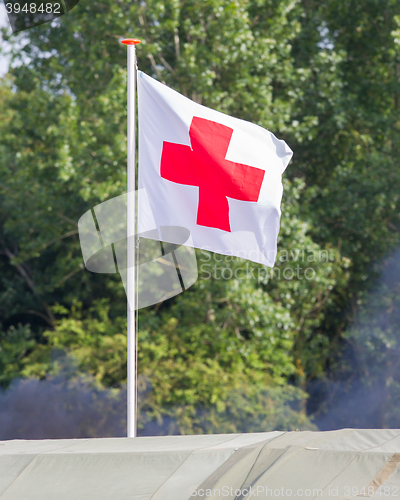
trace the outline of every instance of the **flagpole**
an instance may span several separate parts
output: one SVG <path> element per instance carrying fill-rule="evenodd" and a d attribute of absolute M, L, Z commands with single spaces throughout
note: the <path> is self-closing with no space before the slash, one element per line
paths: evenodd
<path fill-rule="evenodd" d="M 120 42 L 127 45 L 127 190 L 128 194 L 127 199 L 127 437 L 136 437 L 137 433 L 137 419 L 136 410 L 137 406 L 136 395 L 136 322 L 135 283 L 136 274 L 135 259 L 135 190 L 136 186 L 135 173 L 135 132 L 136 110 L 136 54 L 135 45 L 141 42 L 140 40 L 132 39 L 125 39 Z"/>

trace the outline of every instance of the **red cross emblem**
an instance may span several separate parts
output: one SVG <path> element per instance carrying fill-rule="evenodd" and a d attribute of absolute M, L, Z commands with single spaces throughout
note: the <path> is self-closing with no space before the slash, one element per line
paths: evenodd
<path fill-rule="evenodd" d="M 233 129 L 218 123 L 198 117 L 194 117 L 191 123 L 189 134 L 192 147 L 164 141 L 161 160 L 161 177 L 172 182 L 199 187 L 199 202 L 197 216 L 197 224 L 230 232 L 229 208 L 227 197 L 243 201 L 257 202 L 265 172 L 261 169 L 230 161 L 225 159 L 232 135 Z"/>

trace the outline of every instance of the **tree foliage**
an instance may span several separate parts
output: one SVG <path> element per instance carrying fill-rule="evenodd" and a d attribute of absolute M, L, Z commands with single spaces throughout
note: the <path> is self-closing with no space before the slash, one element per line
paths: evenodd
<path fill-rule="evenodd" d="M 90 374 L 100 387 L 118 387 L 126 381 L 125 295 L 118 276 L 95 275 L 84 270 L 77 232 L 77 219 L 93 206 L 124 192 L 126 184 L 126 60 L 118 38 L 133 35 L 143 40 L 138 51 L 139 68 L 197 102 L 269 128 L 296 152 L 286 173 L 278 257 L 274 269 L 198 251 L 199 279 L 188 292 L 139 313 L 139 366 L 143 432 L 223 432 L 312 426 L 306 415 L 324 416 L 338 381 L 350 383 L 351 362 L 362 364 L 352 347 L 357 309 L 378 276 L 377 264 L 398 245 L 400 173 L 397 163 L 399 144 L 398 87 L 400 60 L 400 4 L 398 0 L 368 0 L 362 4 L 353 0 L 190 0 L 106 1 L 99 3 L 82 2 L 67 15 L 23 33 L 26 41 L 3 34 L 13 46 L 14 67 L 1 83 L 0 198 L 0 320 L 0 383 L 5 387 L 15 378 L 56 376 L 69 362 L 77 374 Z M 379 358 L 381 350 L 371 349 L 368 356 Z"/>

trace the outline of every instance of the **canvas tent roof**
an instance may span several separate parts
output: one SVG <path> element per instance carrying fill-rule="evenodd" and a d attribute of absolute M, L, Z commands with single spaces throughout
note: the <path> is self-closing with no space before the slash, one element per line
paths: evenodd
<path fill-rule="evenodd" d="M 400 496 L 400 430 L 344 430 L 324 432 L 277 432 L 244 434 L 93 439 L 25 441 L 0 441 L 0 500 L 78 500 L 82 499 L 149 500 L 186 500 L 192 498 L 295 498 L 348 499 L 367 495 L 382 499 Z"/>

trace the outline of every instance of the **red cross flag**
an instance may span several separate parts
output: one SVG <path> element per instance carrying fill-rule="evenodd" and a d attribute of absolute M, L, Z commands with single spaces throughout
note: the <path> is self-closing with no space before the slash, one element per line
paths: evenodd
<path fill-rule="evenodd" d="M 163 228 L 180 227 L 190 231 L 189 245 L 221 254 L 237 256 L 272 267 L 275 261 L 279 228 L 281 199 L 283 191 L 281 177 L 292 156 L 292 152 L 285 142 L 276 138 L 272 133 L 256 125 L 213 110 L 194 102 L 143 73 L 138 71 L 139 134 L 139 187 L 145 190 L 160 239 L 172 243 L 182 243 L 172 230 L 163 232 Z M 139 233 L 145 229 L 143 222 L 151 216 L 145 213 L 145 208 L 139 206 Z"/>

